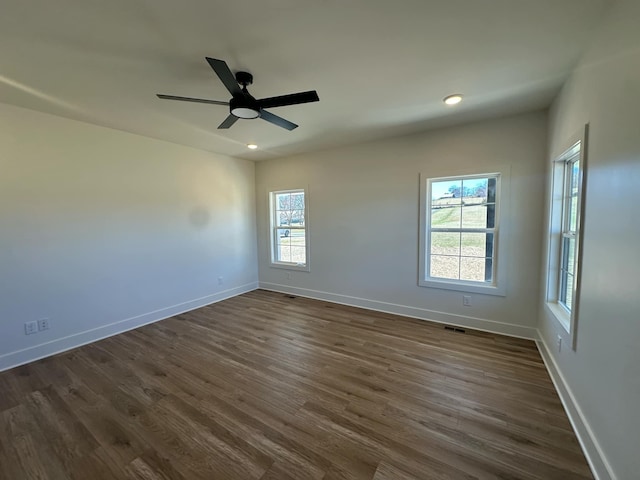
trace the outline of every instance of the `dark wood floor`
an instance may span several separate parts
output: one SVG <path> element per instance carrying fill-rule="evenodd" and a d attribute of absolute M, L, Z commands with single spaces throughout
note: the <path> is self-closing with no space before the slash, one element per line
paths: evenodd
<path fill-rule="evenodd" d="M 256 291 L 0 374 L 0 475 L 2 479 L 140 479 L 261 479 L 265 480 L 336 479 L 592 479 L 575 436 L 533 342 L 477 332 L 458 333 L 445 330 L 442 325 L 263 291 Z"/>

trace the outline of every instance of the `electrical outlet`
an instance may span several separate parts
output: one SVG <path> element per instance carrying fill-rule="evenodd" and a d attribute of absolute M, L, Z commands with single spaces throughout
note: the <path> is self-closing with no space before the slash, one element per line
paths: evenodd
<path fill-rule="evenodd" d="M 35 321 L 29 321 L 31 322 L 27 322 L 24 324 L 25 330 L 25 335 L 27 335 L 34 334 L 38 332 L 38 323 Z"/>
<path fill-rule="evenodd" d="M 223 278 L 224 277 L 220 276 L 218 278 L 218 285 L 223 285 L 224 281 L 223 282 Z"/>
<path fill-rule="evenodd" d="M 472 305 L 471 296 L 465 295 L 463 295 L 463 305 L 466 306 L 470 306 Z"/>
<path fill-rule="evenodd" d="M 287 280 L 291 280 L 292 278 L 292 273 L 290 272 L 286 272 L 286 278 Z"/>
<path fill-rule="evenodd" d="M 557 347 L 559 353 L 561 351 L 562 343 L 562 338 L 559 334 L 557 337 Z"/>
<path fill-rule="evenodd" d="M 38 331 L 48 330 L 50 328 L 49 319 L 47 318 L 42 318 L 37 321 L 37 325 Z"/>

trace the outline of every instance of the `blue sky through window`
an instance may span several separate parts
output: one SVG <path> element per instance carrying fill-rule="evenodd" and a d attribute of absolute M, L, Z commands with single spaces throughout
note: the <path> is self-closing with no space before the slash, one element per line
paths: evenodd
<path fill-rule="evenodd" d="M 484 187 L 484 192 L 486 192 L 487 184 L 487 178 L 479 178 L 477 179 L 473 179 L 461 181 L 462 180 L 456 180 L 432 182 L 431 186 L 432 200 L 436 200 L 445 197 L 451 196 L 451 192 L 456 189 L 459 193 L 464 185 L 465 192 L 469 188 L 474 194 L 479 187 Z"/>

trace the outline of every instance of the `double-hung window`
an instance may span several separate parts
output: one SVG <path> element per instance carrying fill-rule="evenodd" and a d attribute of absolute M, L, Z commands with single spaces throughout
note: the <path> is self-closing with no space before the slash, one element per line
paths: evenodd
<path fill-rule="evenodd" d="M 270 204 L 271 218 L 270 225 L 271 247 L 271 265 L 276 267 L 308 270 L 308 259 L 309 249 L 307 229 L 308 225 L 307 205 L 304 189 L 270 191 Z"/>
<path fill-rule="evenodd" d="M 552 170 L 551 205 L 549 227 L 549 264 L 547 272 L 547 305 L 557 320 L 572 337 L 573 348 L 576 347 L 575 325 L 577 317 L 577 303 L 579 292 L 580 243 L 581 233 L 581 215 L 584 199 L 583 191 L 585 159 L 583 146 L 584 138 L 577 141 L 554 160 Z"/>
<path fill-rule="evenodd" d="M 560 257 L 558 302 L 569 312 L 572 310 L 576 272 L 576 259 L 578 236 L 578 225 L 580 190 L 580 158 L 579 151 L 563 162 L 563 184 L 561 250 Z"/>
<path fill-rule="evenodd" d="M 419 285 L 424 286 L 498 295 L 503 295 L 503 289 L 498 288 L 499 275 L 497 258 L 499 233 L 501 178 L 501 173 L 486 174 L 422 179 L 421 220 L 420 276 Z"/>

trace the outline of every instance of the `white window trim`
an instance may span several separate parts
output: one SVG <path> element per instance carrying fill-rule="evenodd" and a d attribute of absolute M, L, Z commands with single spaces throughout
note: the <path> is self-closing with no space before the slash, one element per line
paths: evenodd
<path fill-rule="evenodd" d="M 483 172 L 469 174 L 468 170 L 465 174 L 440 176 L 422 173 L 420 175 L 420 214 L 419 245 L 419 272 L 418 285 L 424 287 L 452 290 L 471 293 L 500 296 L 506 296 L 506 247 L 501 239 L 505 238 L 503 218 L 507 218 L 506 211 L 508 207 L 510 175 L 510 168 L 505 167 L 489 169 Z M 494 280 L 492 284 L 483 284 L 479 282 L 431 278 L 427 276 L 429 256 L 426 249 L 429 244 L 431 211 L 430 204 L 430 184 L 432 180 L 442 181 L 460 179 L 483 178 L 487 176 L 497 176 L 499 180 L 496 195 L 496 217 L 494 241 Z"/>
<path fill-rule="evenodd" d="M 577 327 L 579 314 L 583 242 L 587 159 L 588 123 L 581 132 L 571 137 L 560 153 L 552 156 L 550 203 L 548 223 L 549 227 L 548 235 L 547 284 L 545 304 L 547 310 L 557 322 L 570 336 L 573 351 L 577 349 Z M 564 223 L 563 213 L 564 209 L 565 177 L 565 167 L 567 160 L 575 156 L 575 148 L 580 148 L 579 158 L 580 162 L 580 170 L 577 221 L 577 232 L 575 250 L 575 271 L 572 295 L 572 305 L 570 313 L 559 301 L 561 252 Z"/>
<path fill-rule="evenodd" d="M 270 267 L 290 270 L 310 272 L 309 212 L 309 201 L 308 188 L 293 188 L 291 189 L 269 190 L 267 193 L 268 197 L 269 213 L 269 236 L 270 240 L 269 244 L 270 252 Z M 274 201 L 276 195 L 284 193 L 293 193 L 294 192 L 304 192 L 304 212 L 305 218 L 304 227 L 295 227 L 289 226 L 288 229 L 292 230 L 296 229 L 305 230 L 305 252 L 306 264 L 299 264 L 287 262 L 275 261 L 275 247 L 277 243 L 275 236 L 276 234 L 276 223 Z"/>

